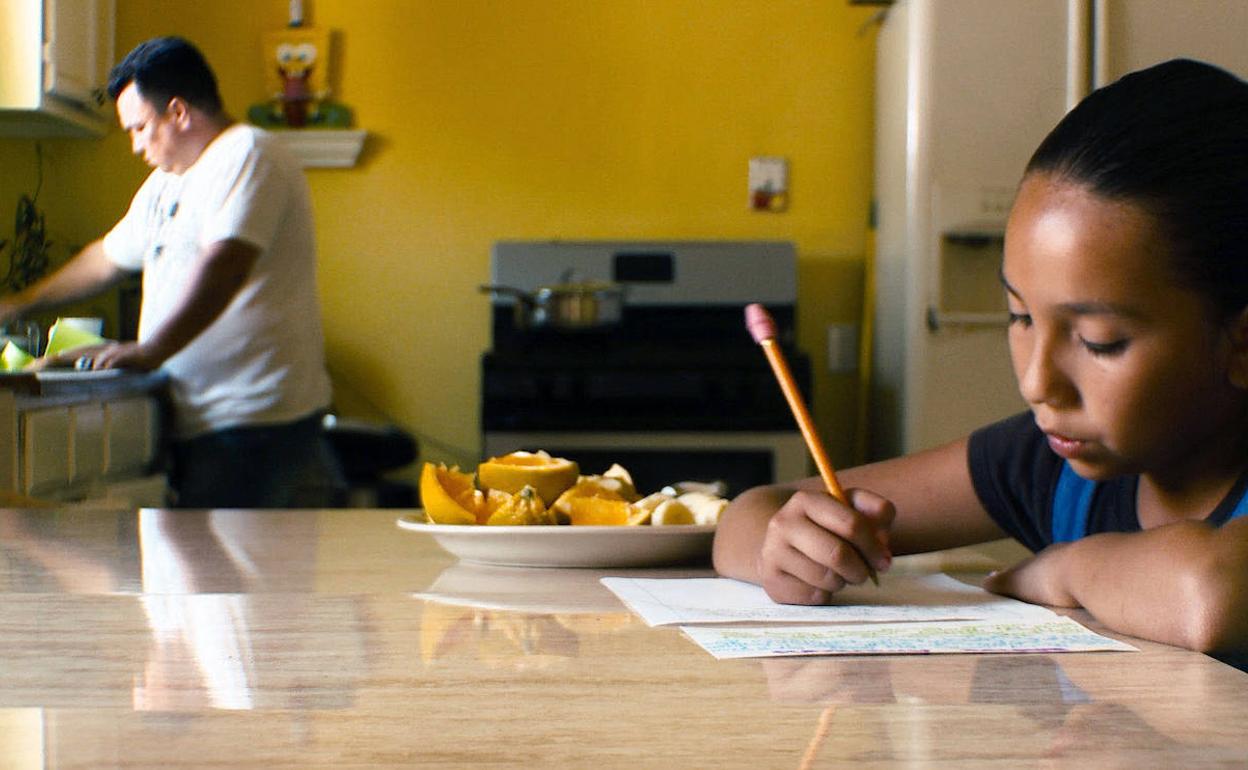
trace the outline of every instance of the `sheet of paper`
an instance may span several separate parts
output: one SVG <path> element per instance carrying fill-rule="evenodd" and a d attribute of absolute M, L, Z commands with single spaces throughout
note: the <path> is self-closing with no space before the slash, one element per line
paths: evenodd
<path fill-rule="evenodd" d="M 979 587 L 966 584 L 947 575 L 886 575 L 881 575 L 881 585 L 852 586 L 836 594 L 832 606 L 781 605 L 771 600 L 761 587 L 727 578 L 655 579 L 604 577 L 600 581 L 650 626 L 715 623 L 861 623 L 915 621 L 1052 619 L 1058 616 L 1046 608 L 991 594 Z"/>
<path fill-rule="evenodd" d="M 1045 653 L 1101 651 L 1139 651 L 1131 645 L 1096 634 L 1069 618 L 1054 615 L 1052 619 L 1001 621 L 969 621 L 820 626 L 767 626 L 763 627 L 681 626 L 682 631 L 717 659 L 815 655 L 978 653 Z"/>

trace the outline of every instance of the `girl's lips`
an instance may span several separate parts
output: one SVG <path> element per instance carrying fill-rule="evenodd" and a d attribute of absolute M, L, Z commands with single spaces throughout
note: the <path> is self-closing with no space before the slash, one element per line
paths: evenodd
<path fill-rule="evenodd" d="M 1072 459 L 1082 454 L 1088 442 L 1082 440 L 1069 438 L 1055 433 L 1045 433 L 1050 447 L 1054 453 L 1066 459 Z"/>

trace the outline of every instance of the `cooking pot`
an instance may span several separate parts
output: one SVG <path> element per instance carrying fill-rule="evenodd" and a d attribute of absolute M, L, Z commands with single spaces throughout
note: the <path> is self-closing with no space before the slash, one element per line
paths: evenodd
<path fill-rule="evenodd" d="M 624 301 L 625 286 L 605 281 L 573 281 L 570 273 L 566 273 L 558 284 L 540 287 L 534 293 L 512 287 L 493 285 L 481 285 L 480 290 L 487 293 L 515 296 L 515 326 L 519 329 L 589 330 L 609 327 L 620 323 Z"/>

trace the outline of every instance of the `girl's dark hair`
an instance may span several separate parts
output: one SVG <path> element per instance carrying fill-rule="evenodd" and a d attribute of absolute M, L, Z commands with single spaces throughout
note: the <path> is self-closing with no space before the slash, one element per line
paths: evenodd
<path fill-rule="evenodd" d="M 139 94 L 161 114 L 172 97 L 181 97 L 192 106 L 212 116 L 218 115 L 223 108 L 215 76 L 201 52 L 187 40 L 177 37 L 160 37 L 148 40 L 135 47 L 110 71 L 107 91 L 114 100 L 131 82 L 136 84 Z"/>
<path fill-rule="evenodd" d="M 1170 241 L 1178 281 L 1208 297 L 1222 314 L 1233 314 L 1248 305 L 1248 83 L 1215 66 L 1180 58 L 1129 74 L 1086 97 L 1050 132 L 1029 161 L 1026 174 L 1044 172 L 1080 185 L 1107 199 L 1135 203 L 1151 214 Z"/>

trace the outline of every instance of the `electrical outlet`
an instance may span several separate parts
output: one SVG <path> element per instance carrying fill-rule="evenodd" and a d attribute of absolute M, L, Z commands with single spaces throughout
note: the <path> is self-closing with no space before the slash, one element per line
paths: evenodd
<path fill-rule="evenodd" d="M 827 337 L 827 368 L 830 373 L 845 373 L 854 371 L 858 368 L 859 350 L 859 328 L 857 324 L 849 323 L 829 324 L 826 331 Z"/>

